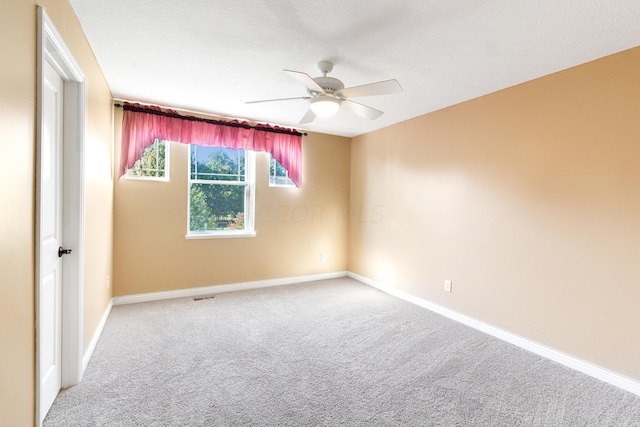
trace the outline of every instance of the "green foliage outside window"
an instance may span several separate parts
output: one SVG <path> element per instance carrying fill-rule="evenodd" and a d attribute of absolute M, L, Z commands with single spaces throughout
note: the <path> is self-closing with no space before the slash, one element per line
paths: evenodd
<path fill-rule="evenodd" d="M 132 177 L 163 178 L 168 176 L 167 168 L 166 151 L 167 144 L 166 141 L 156 139 L 153 144 L 146 148 L 141 157 L 127 172 L 127 176 Z"/>
<path fill-rule="evenodd" d="M 189 231 L 239 230 L 244 230 L 245 226 L 244 222 L 246 194 L 248 190 L 245 167 L 246 160 L 244 150 L 233 150 L 216 147 L 204 147 L 192 146 L 191 150 Z"/>

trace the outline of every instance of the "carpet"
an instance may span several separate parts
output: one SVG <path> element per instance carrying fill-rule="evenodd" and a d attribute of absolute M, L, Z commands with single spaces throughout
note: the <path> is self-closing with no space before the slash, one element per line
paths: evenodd
<path fill-rule="evenodd" d="M 186 298 L 113 307 L 81 384 L 60 393 L 45 420 L 44 426 L 499 426 L 640 426 L 640 397 L 600 381 L 348 278 L 218 294 L 204 299 Z"/>

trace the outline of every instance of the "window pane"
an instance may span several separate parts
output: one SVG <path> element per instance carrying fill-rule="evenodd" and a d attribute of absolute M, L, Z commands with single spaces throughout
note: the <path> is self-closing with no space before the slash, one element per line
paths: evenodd
<path fill-rule="evenodd" d="M 168 174 L 168 166 L 167 145 L 166 141 L 156 139 L 153 144 L 146 148 L 140 159 L 138 159 L 132 168 L 128 169 L 126 175 L 130 177 L 159 178 L 165 178 Z"/>
<path fill-rule="evenodd" d="M 192 183 L 190 187 L 190 231 L 233 230 L 244 230 L 245 185 L 210 184 L 200 184 Z"/>
<path fill-rule="evenodd" d="M 212 232 L 229 232 L 234 231 L 253 232 L 253 226 L 254 184 L 253 172 L 255 165 L 253 152 L 219 147 L 209 147 L 190 145 L 190 154 L 188 232 L 193 234 Z"/>
<path fill-rule="evenodd" d="M 191 158 L 190 179 L 195 180 L 226 181 L 235 181 L 244 182 L 246 178 L 245 168 L 246 158 L 245 150 L 236 150 L 219 147 L 207 147 L 191 145 Z"/>
<path fill-rule="evenodd" d="M 271 157 L 270 160 L 270 167 L 269 186 L 296 186 L 290 178 L 289 178 L 287 169 L 284 168 L 275 158 Z"/>

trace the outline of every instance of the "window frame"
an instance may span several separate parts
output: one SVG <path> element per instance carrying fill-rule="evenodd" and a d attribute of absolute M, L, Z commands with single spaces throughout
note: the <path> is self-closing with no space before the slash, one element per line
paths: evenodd
<path fill-rule="evenodd" d="M 171 141 L 162 139 L 156 138 L 152 144 L 145 148 L 145 151 L 157 144 L 161 142 L 164 143 L 165 148 L 164 153 L 164 164 L 165 168 L 163 177 L 153 176 L 143 176 L 131 175 L 129 172 L 134 169 L 133 167 L 126 170 L 124 177 L 129 180 L 151 181 L 170 182 L 170 161 Z"/>
<path fill-rule="evenodd" d="M 255 178 L 256 172 L 255 151 L 243 149 L 245 153 L 245 182 L 220 180 L 191 180 L 191 145 L 189 145 L 187 167 L 187 203 L 186 230 L 185 239 L 204 239 L 227 238 L 256 237 L 255 224 Z M 191 184 L 220 185 L 236 185 L 245 187 L 244 214 L 245 228 L 242 230 L 208 230 L 194 231 L 190 230 L 191 210 Z M 211 148 L 230 149 L 225 147 L 205 147 Z"/>

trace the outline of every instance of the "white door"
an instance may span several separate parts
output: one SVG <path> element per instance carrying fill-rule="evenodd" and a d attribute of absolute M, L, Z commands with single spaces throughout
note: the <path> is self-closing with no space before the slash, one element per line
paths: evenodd
<path fill-rule="evenodd" d="M 40 386 L 39 419 L 43 420 L 61 388 L 61 348 L 62 268 L 62 258 L 58 252 L 62 245 L 63 185 L 63 104 L 64 82 L 60 76 L 46 60 L 43 69 L 45 82 L 42 93 L 42 99 L 44 110 L 43 125 L 40 149 L 40 176 L 39 273 L 39 336 L 38 334 Z"/>

